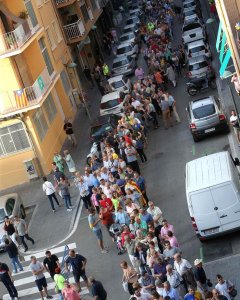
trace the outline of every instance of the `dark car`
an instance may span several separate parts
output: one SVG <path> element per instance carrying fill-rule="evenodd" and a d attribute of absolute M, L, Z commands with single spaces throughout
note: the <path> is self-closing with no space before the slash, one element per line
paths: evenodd
<path fill-rule="evenodd" d="M 91 126 L 90 131 L 90 136 L 92 141 L 94 142 L 98 142 L 102 140 L 106 135 L 106 133 L 112 131 L 117 128 L 118 122 L 121 118 L 121 116 L 112 114 L 113 115 L 109 115 L 101 116 L 94 120 Z"/>

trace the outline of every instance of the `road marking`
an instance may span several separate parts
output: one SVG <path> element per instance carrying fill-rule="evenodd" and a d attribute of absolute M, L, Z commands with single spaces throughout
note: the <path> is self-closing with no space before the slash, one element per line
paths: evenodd
<path fill-rule="evenodd" d="M 204 261 L 203 248 L 201 245 L 200 250 L 200 259 Z"/>

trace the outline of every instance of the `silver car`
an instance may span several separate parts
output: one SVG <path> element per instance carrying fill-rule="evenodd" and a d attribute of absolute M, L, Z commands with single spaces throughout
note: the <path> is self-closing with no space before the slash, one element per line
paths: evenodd
<path fill-rule="evenodd" d="M 192 42 L 196 40 L 202 39 L 206 39 L 206 35 L 204 25 L 203 27 L 202 23 L 197 21 L 198 22 L 189 23 L 185 25 L 183 25 L 182 32 L 183 32 L 182 37 L 184 45 L 186 43 Z"/>
<path fill-rule="evenodd" d="M 189 79 L 201 78 L 205 77 L 209 74 L 214 73 L 214 72 L 207 57 L 203 55 L 195 57 L 189 59 L 187 63 L 187 75 Z"/>
<path fill-rule="evenodd" d="M 16 215 L 20 216 L 20 218 L 25 218 L 26 215 L 24 206 L 21 199 L 19 195 L 15 193 L 11 194 L 9 194 L 1 196 L 0 197 L 0 251 L 4 251 L 5 245 L 4 241 L 7 237 L 6 233 L 3 228 L 4 220 L 7 215 L 10 219 Z"/>
<path fill-rule="evenodd" d="M 125 56 L 120 56 L 122 57 L 118 57 L 113 60 L 112 68 L 112 72 L 113 76 L 122 75 L 129 75 L 134 74 L 135 69 L 136 67 L 136 63 L 135 58 L 133 58 Z"/>
<path fill-rule="evenodd" d="M 116 56 L 119 57 L 123 56 L 126 57 L 137 57 L 139 50 L 138 45 L 134 43 L 130 42 L 127 42 L 119 44 L 116 50 Z"/>
<path fill-rule="evenodd" d="M 192 42 L 185 45 L 186 53 L 186 54 L 188 58 L 197 57 L 203 55 L 204 55 L 208 58 L 210 58 L 212 57 L 210 49 L 208 44 L 202 40 L 198 40 L 193 42 Z"/>
<path fill-rule="evenodd" d="M 119 37 L 119 41 L 120 43 L 131 42 L 136 43 L 137 41 L 136 35 L 133 33 L 132 32 L 123 34 Z"/>
<path fill-rule="evenodd" d="M 139 28 L 136 24 L 132 24 L 130 25 L 126 25 L 123 29 L 122 34 L 129 33 L 133 33 L 138 34 L 139 32 Z"/>
<path fill-rule="evenodd" d="M 197 99 L 189 102 L 187 109 L 187 114 L 189 123 L 189 127 L 194 141 L 197 142 L 203 137 L 221 131 L 228 132 L 229 130 L 227 119 L 219 99 L 213 96 L 208 96 L 208 97 Z"/>
<path fill-rule="evenodd" d="M 140 23 L 140 19 L 136 16 L 133 16 L 129 17 L 126 21 L 126 25 L 130 25 L 134 24 L 139 25 Z"/>

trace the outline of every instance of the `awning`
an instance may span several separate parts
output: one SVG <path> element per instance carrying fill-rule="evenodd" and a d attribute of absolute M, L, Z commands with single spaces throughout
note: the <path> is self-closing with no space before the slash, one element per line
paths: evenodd
<path fill-rule="evenodd" d="M 229 47 L 227 43 L 226 33 L 224 31 L 221 22 L 220 22 L 218 30 L 218 34 L 216 42 L 216 49 L 219 54 L 219 58 L 221 65 L 219 72 L 220 73 L 220 77 L 223 77 L 224 72 L 225 72 L 228 67 L 229 62 L 231 57 L 231 52 Z"/>

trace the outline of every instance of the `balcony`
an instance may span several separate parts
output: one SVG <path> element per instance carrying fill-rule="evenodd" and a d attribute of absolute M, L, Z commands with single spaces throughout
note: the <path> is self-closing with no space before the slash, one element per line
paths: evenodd
<path fill-rule="evenodd" d="M 18 27 L 13 30 L 13 31 L 5 33 L 1 35 L 0 36 L 0 59 L 8 57 L 22 53 L 25 49 L 43 30 L 44 29 L 39 26 L 37 26 L 31 29 L 30 28 L 27 21 L 23 23 L 18 25 Z"/>
<path fill-rule="evenodd" d="M 61 8 L 69 5 L 71 5 L 77 0 L 55 0 L 55 3 L 57 8 Z"/>
<path fill-rule="evenodd" d="M 46 66 L 43 71 L 38 77 L 32 86 L 17 90 L 12 91 L 0 92 L 0 115 L 9 116 L 13 115 L 33 109 L 40 107 L 42 103 L 47 96 L 58 79 L 59 75 L 54 75 L 50 77 Z"/>
<path fill-rule="evenodd" d="M 76 39 L 78 39 L 84 36 L 85 32 L 85 28 L 83 22 L 80 20 L 77 21 L 77 22 L 63 26 L 66 36 L 68 43 L 80 41 Z"/>

